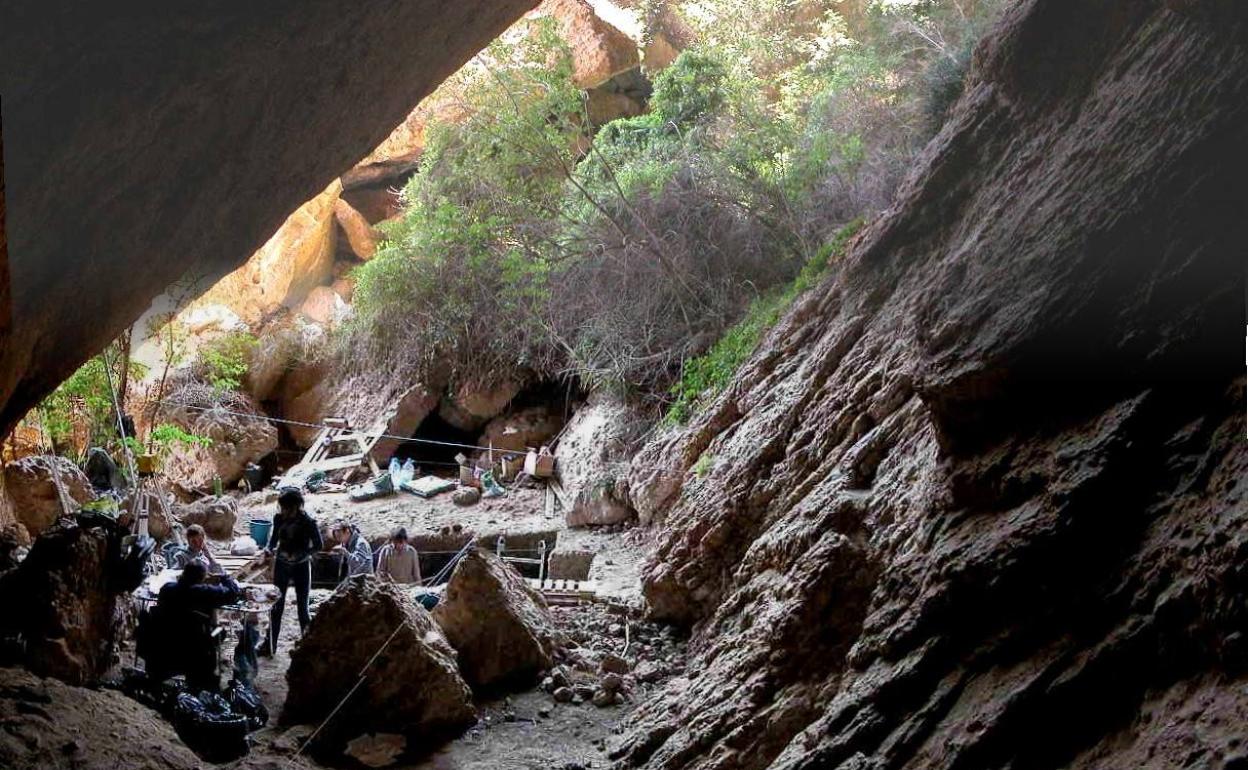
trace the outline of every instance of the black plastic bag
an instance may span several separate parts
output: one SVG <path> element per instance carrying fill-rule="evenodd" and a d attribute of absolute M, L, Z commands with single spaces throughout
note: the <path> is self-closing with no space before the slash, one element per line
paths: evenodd
<path fill-rule="evenodd" d="M 231 681 L 225 692 L 224 697 L 233 713 L 247 718 L 249 731 L 254 731 L 260 729 L 268 722 L 269 714 L 258 693 L 248 684 L 236 681 Z"/>
<path fill-rule="evenodd" d="M 179 736 L 196 754 L 211 762 L 226 762 L 245 756 L 250 748 L 247 738 L 248 728 L 248 717 L 233 712 L 224 698 L 212 693 L 204 692 L 194 695 L 188 692 L 183 692 L 178 695 L 173 709 L 172 722 Z"/>

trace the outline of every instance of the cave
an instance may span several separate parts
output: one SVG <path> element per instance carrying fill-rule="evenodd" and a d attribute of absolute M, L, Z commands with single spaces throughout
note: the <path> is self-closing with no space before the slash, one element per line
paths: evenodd
<path fill-rule="evenodd" d="M 393 455 L 402 462 L 411 459 L 416 463 L 421 473 L 443 476 L 457 476 L 459 464 L 454 460 L 457 454 L 471 455 L 478 439 L 479 432 L 462 429 L 450 424 L 435 411 L 425 418 L 411 438 L 416 440 L 402 443 Z"/>
<path fill-rule="evenodd" d="M 1242 340 L 1248 188 L 1248 9 L 1231 0 L 1112 0 L 1091 4 L 1020 0 L 1005 5 L 966 54 L 941 49 L 941 68 L 904 73 L 947 97 L 937 124 L 905 160 L 885 203 L 831 235 L 813 226 L 800 235 L 825 241 L 791 286 L 755 291 L 750 313 L 707 337 L 683 379 L 638 406 L 587 375 L 511 387 L 502 414 L 542 406 L 567 423 L 555 473 L 487 499 L 466 484 L 431 502 L 379 489 L 367 463 L 352 461 L 306 503 L 318 527 L 348 511 L 362 538 L 381 547 L 393 525 L 411 528 L 423 575 L 437 574 L 481 539 L 480 613 L 489 643 L 449 639 L 452 622 L 377 575 L 319 583 L 311 632 L 301 639 L 290 599 L 278 655 L 259 664 L 257 687 L 276 714 L 293 686 L 307 694 L 254 742 L 255 763 L 430 765 L 395 736 L 448 761 L 580 768 L 606 761 L 650 770 L 1241 767 L 1247 759 L 1248 454 Z M 374 175 L 345 179 L 435 89 L 536 2 L 272 2 L 259 7 L 135 3 L 97 7 L 15 0 L 0 22 L 0 427 L 5 433 L 186 275 L 225 277 L 290 223 L 314 244 L 318 294 L 265 312 L 300 333 L 315 311 L 333 315 L 337 283 L 378 248 L 374 227 L 398 214 L 389 187 L 415 171 L 411 158 L 372 163 Z M 135 591 L 151 576 L 128 560 L 146 545 L 68 459 L 31 456 L 6 464 L 0 479 L 0 640 L 0 765 L 16 768 L 201 767 L 184 730 L 111 685 L 130 635 Z M 451 371 L 361 373 L 369 392 L 355 392 L 324 359 L 268 361 L 264 347 L 238 385 L 248 397 L 214 424 L 215 440 L 175 451 L 232 468 L 254 453 L 270 473 L 308 450 L 326 420 L 350 418 L 353 430 L 402 425 L 393 456 L 445 477 L 485 428 L 459 428 L 441 414 Z M 690 48 L 703 18 L 656 2 L 645 13 L 669 21 L 632 45 L 630 66 L 597 96 L 660 99 L 680 90 L 648 70 Z M 228 521 L 212 548 L 268 586 L 265 557 L 232 553 L 254 511 L 272 511 L 277 489 L 206 496 L 202 483 L 187 489 L 164 525 Z M 561 557 L 585 565 L 577 586 L 534 586 L 534 565 L 493 573 L 488 537 L 503 533 L 525 547 L 554 531 Z M 657 265 L 688 224 L 746 228 L 761 197 L 726 221 L 710 218 L 711 204 L 621 244 Z M 483 649 L 529 664 L 505 692 L 473 687 L 468 662 Z M 625 123 L 637 138 L 660 136 L 668 149 L 715 134 L 706 124 L 684 133 L 671 116 Z M 835 209 L 852 184 L 839 178 L 816 185 L 807 213 Z M 837 25 L 869 17 L 869 4 L 837 3 Z M 688 413 L 655 415 L 688 386 Z M 792 81 L 756 81 L 753 92 L 787 94 Z M 830 145 L 856 159 L 864 133 Z M 499 414 L 485 386 L 480 414 Z M 834 111 L 843 95 L 810 102 Z"/>

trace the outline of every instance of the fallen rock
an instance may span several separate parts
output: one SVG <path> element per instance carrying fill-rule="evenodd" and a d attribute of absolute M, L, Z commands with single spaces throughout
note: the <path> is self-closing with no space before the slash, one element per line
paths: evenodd
<path fill-rule="evenodd" d="M 631 670 L 631 666 L 627 660 L 620 656 L 612 653 L 609 653 L 603 656 L 599 664 L 599 669 L 604 672 L 622 675 L 627 673 Z"/>
<path fill-rule="evenodd" d="M 0 636 L 20 633 L 26 641 L 22 658 L 25 666 L 38 675 L 53 677 L 74 685 L 94 684 L 113 664 L 113 652 L 130 609 L 110 574 L 110 535 L 104 528 L 56 525 L 43 531 L 36 540 L 25 560 L 15 569 L 0 577 L 0 596 L 5 596 L 8 605 L 0 616 Z"/>
<path fill-rule="evenodd" d="M 478 430 L 490 420 L 502 413 L 522 387 L 518 381 L 508 380 L 500 383 L 489 384 L 479 381 L 460 384 L 442 398 L 439 407 L 439 415 L 454 427 L 468 431 Z"/>
<path fill-rule="evenodd" d="M 551 668 L 559 635 L 540 595 L 529 587 L 517 572 L 492 553 L 481 549 L 473 549 L 455 566 L 443 599 L 434 610 L 434 616 L 459 656 L 460 669 L 473 687 L 487 687 L 532 679 L 541 671 Z"/>
<path fill-rule="evenodd" d="M 452 500 L 456 505 L 465 506 L 475 505 L 481 498 L 481 491 L 474 487 L 459 487 L 452 494 Z"/>
<path fill-rule="evenodd" d="M 338 223 L 346 237 L 352 253 L 361 260 L 370 260 L 375 254 L 378 242 L 381 237 L 380 233 L 373 228 L 366 218 L 349 203 L 340 197 L 334 204 L 334 213 Z"/>
<path fill-rule="evenodd" d="M 636 518 L 628 493 L 629 460 L 635 444 L 649 423 L 626 406 L 611 399 L 596 397 L 574 414 L 562 436 L 556 451 L 556 465 L 563 488 L 571 507 L 564 513 L 568 526 L 612 525 Z"/>
<path fill-rule="evenodd" d="M 164 465 L 164 473 L 184 491 L 209 490 L 218 477 L 227 488 L 237 482 L 248 464 L 260 460 L 278 447 L 278 429 L 263 418 L 263 414 L 250 397 L 240 393 L 230 394 L 223 403 L 206 386 L 190 385 L 174 393 L 168 401 L 189 406 L 173 406 L 163 413 L 165 419 L 191 433 L 212 440 L 210 445 L 175 445 Z M 224 409 L 213 408 L 219 403 Z"/>
<path fill-rule="evenodd" d="M 403 735 L 384 733 L 378 733 L 359 736 L 349 742 L 345 754 L 368 767 L 375 768 L 387 767 L 394 764 L 406 748 L 406 739 Z"/>
<path fill-rule="evenodd" d="M 624 688 L 624 680 L 621 675 L 614 673 L 607 673 L 601 678 L 600 683 L 603 689 L 612 692 L 616 692 Z"/>
<path fill-rule="evenodd" d="M 616 705 L 619 701 L 618 693 L 604 689 L 600 689 L 594 692 L 591 702 L 597 707 L 601 708 Z"/>
<path fill-rule="evenodd" d="M 563 425 L 562 416 L 548 406 L 534 406 L 494 418 L 485 427 L 478 444 L 482 446 L 492 446 L 497 450 L 522 452 L 531 447 L 536 448 L 554 436 Z"/>
<path fill-rule="evenodd" d="M 344 302 L 349 303 L 352 301 L 355 285 L 355 281 L 350 278 L 342 277 L 334 280 L 330 287 Z"/>
<path fill-rule="evenodd" d="M 299 312 L 310 321 L 331 329 L 336 326 L 349 316 L 350 308 L 340 295 L 330 286 L 317 286 L 311 290 L 299 308 Z"/>
<path fill-rule="evenodd" d="M 227 540 L 232 538 L 237 520 L 238 504 L 234 498 L 227 496 L 205 498 L 190 504 L 175 506 L 174 515 L 184 526 L 197 525 L 203 527 L 208 537 L 215 540 Z"/>
<path fill-rule="evenodd" d="M 31 536 L 36 536 L 54 523 L 64 513 L 72 513 L 83 504 L 94 499 L 95 495 L 85 474 L 70 460 L 53 455 L 28 456 L 4 466 L 4 488 L 7 492 L 14 518 L 24 526 Z"/>
<path fill-rule="evenodd" d="M 568 703 L 573 700 L 575 693 L 571 687 L 564 686 L 556 688 L 551 695 L 556 702 L 564 703 Z"/>
<path fill-rule="evenodd" d="M 636 43 L 627 35 L 598 16 L 593 6 L 585 0 L 545 0 L 531 13 L 530 18 L 554 17 L 559 36 L 570 46 L 574 81 L 581 89 L 591 89 L 609 80 L 617 74 L 639 66 L 640 57 Z"/>
<path fill-rule="evenodd" d="M 339 748 L 348 739 L 366 732 L 385 732 L 425 738 L 440 736 L 473 723 L 476 718 L 469 689 L 457 669 L 455 652 L 429 613 L 400 588 L 367 574 L 346 580 L 319 608 L 308 630 L 294 648 L 286 678 L 290 687 L 282 716 L 284 721 L 321 723 L 356 684 L 359 673 L 367 667 L 368 675 L 352 697 L 350 708 L 340 711 L 328 727 L 324 748 Z"/>
<path fill-rule="evenodd" d="M 547 564 L 548 574 L 550 578 L 558 580 L 572 580 L 577 581 L 588 580 L 595 554 L 594 552 L 585 550 L 556 550 L 550 554 Z"/>

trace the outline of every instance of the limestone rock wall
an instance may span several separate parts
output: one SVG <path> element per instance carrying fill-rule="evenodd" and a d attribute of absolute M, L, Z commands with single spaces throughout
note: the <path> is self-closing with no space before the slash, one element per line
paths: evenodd
<path fill-rule="evenodd" d="M 263 4 L 152 4 L 129 0 L 103 7 L 53 0 L 17 0 L 6 4 L 0 26 L 0 93 L 4 93 L 5 231 L 9 257 L 0 273 L 0 431 L 5 432 L 28 408 L 143 313 L 150 300 L 186 274 L 220 276 L 242 263 L 298 208 L 380 142 L 420 99 L 536 3 L 531 0 L 480 1 L 386 0 L 364 4 L 286 0 Z"/>
<path fill-rule="evenodd" d="M 1242 346 L 1248 151 L 1248 10 L 1232 2 L 1017 3 L 978 50 L 966 93 L 885 216 L 872 224 L 829 278 L 796 305 L 715 404 L 686 430 L 651 444 L 634 462 L 632 497 L 662 529 L 659 548 L 643 574 L 653 616 L 693 627 L 690 673 L 640 710 L 613 756 L 645 768 L 893 768 L 1234 766 L 1246 751 L 1236 734 L 1248 701 L 1248 609 L 1248 445 L 1245 440 Z"/>

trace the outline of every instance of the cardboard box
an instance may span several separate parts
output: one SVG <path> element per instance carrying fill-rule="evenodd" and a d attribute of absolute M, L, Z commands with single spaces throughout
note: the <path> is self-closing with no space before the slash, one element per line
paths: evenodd
<path fill-rule="evenodd" d="M 548 447 L 543 447 L 538 451 L 530 450 L 525 458 L 524 471 L 530 475 L 541 478 L 548 478 L 554 476 L 555 464 L 555 458 L 549 451 Z"/>

